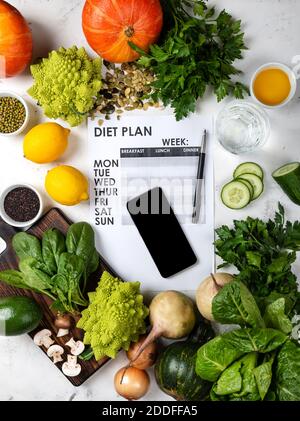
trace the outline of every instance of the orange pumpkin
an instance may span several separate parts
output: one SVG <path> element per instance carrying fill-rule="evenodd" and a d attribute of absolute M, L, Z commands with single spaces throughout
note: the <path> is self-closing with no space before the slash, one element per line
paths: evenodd
<path fill-rule="evenodd" d="M 145 51 L 148 51 L 150 45 L 156 42 L 162 29 L 163 21 L 163 12 L 159 0 L 87 0 L 84 6 L 82 20 L 83 30 L 89 44 L 102 58 L 110 62 L 119 63 L 128 62 L 136 60 L 139 56 L 128 44 L 129 40 Z"/>
<path fill-rule="evenodd" d="M 28 24 L 18 10 L 5 1 L 0 0 L 0 77 L 9 77 L 14 76 L 24 71 L 31 60 L 32 54 L 32 35 Z"/>

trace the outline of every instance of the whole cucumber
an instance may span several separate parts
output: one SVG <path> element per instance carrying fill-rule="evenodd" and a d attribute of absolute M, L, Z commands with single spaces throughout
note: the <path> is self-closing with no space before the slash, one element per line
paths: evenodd
<path fill-rule="evenodd" d="M 0 336 L 16 336 L 28 333 L 36 328 L 39 324 L 43 315 L 40 306 L 32 299 L 28 297 L 16 296 L 12 296 L 8 297 L 0 297 Z"/>
<path fill-rule="evenodd" d="M 281 167 L 272 173 L 273 178 L 279 185 L 286 194 L 295 204 L 300 205 L 300 162 L 292 162 Z"/>

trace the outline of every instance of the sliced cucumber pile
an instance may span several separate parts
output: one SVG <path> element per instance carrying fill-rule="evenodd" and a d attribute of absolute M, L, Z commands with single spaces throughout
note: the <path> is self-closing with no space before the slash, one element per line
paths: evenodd
<path fill-rule="evenodd" d="M 280 186 L 287 195 L 292 201 L 298 205 L 300 205 L 300 162 L 294 162 L 285 165 L 274 171 L 272 175 L 274 179 Z"/>
<path fill-rule="evenodd" d="M 258 176 L 254 174 L 248 173 L 244 174 L 241 174 L 239 178 L 243 180 L 247 181 L 251 184 L 253 191 L 253 195 L 252 200 L 254 200 L 256 199 L 262 194 L 264 187 L 262 179 Z"/>
<path fill-rule="evenodd" d="M 247 206 L 252 201 L 257 199 L 262 194 L 264 187 L 263 179 L 264 175 L 262 168 L 258 164 L 251 162 L 246 162 L 239 165 L 235 170 L 233 174 L 234 179 L 223 187 L 221 194 L 221 199 L 224 205 L 231 209 L 241 209 Z M 300 199 L 300 192 L 299 194 L 299 201 Z"/>
<path fill-rule="evenodd" d="M 254 174 L 261 178 L 263 181 L 264 175 L 262 168 L 257 164 L 252 162 L 247 162 L 240 164 L 235 170 L 232 177 L 237 178 L 243 174 Z"/>
<path fill-rule="evenodd" d="M 241 181 L 238 180 L 227 183 L 223 188 L 221 193 L 221 197 L 222 201 L 228 208 L 235 209 L 241 209 L 248 205 L 251 201 L 251 194 L 249 189 L 246 184 Z"/>

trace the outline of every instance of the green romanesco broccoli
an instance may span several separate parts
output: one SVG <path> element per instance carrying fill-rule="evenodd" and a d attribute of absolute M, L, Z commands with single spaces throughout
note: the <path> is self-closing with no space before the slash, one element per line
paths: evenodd
<path fill-rule="evenodd" d="M 60 118 L 66 121 L 72 126 L 77 126 L 83 122 L 88 112 L 93 109 L 96 96 L 101 88 L 101 67 L 102 63 L 100 58 L 91 60 L 83 47 L 79 49 L 74 45 L 72 48 L 66 49 L 62 47 L 57 51 L 52 51 L 47 58 L 42 59 L 40 63 L 31 66 L 31 73 L 36 83 L 27 92 L 42 106 L 47 117 L 55 119 Z"/>
<path fill-rule="evenodd" d="M 106 356 L 114 359 L 120 349 L 128 350 L 131 342 L 136 342 L 141 334 L 145 333 L 146 329 L 145 319 L 149 313 L 148 309 L 143 303 L 143 297 L 140 293 L 140 282 L 123 282 L 117 278 L 115 278 L 107 272 L 104 272 L 97 288 L 95 292 L 89 294 L 90 303 L 87 309 L 82 311 L 82 317 L 78 322 L 77 326 L 85 331 L 84 339 L 84 343 L 92 347 L 96 361 Z"/>

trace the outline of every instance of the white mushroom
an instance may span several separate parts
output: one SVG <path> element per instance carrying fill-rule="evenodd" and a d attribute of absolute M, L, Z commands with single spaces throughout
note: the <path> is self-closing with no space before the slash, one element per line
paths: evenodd
<path fill-rule="evenodd" d="M 39 346 L 43 346 L 48 349 L 54 342 L 51 337 L 52 334 L 50 330 L 47 329 L 43 329 L 34 336 L 34 343 Z"/>
<path fill-rule="evenodd" d="M 75 341 L 74 338 L 71 338 L 66 344 L 66 346 L 70 347 L 71 351 L 70 351 L 72 355 L 77 356 L 79 355 L 84 351 L 85 347 L 83 343 L 84 342 L 79 341 Z"/>
<path fill-rule="evenodd" d="M 75 377 L 79 375 L 81 371 L 81 365 L 77 363 L 77 357 L 72 355 L 68 355 L 67 357 L 67 361 L 62 365 L 62 370 L 64 374 L 68 377 Z"/>
<path fill-rule="evenodd" d="M 67 329 L 62 329 L 62 328 L 58 330 L 57 336 L 58 338 L 61 337 L 65 336 L 69 334 L 69 330 Z"/>
<path fill-rule="evenodd" d="M 47 354 L 49 357 L 53 359 L 53 363 L 55 364 L 64 360 L 60 357 L 64 354 L 64 350 L 61 346 L 57 345 L 53 345 L 51 346 L 50 346 L 47 352 Z"/>

